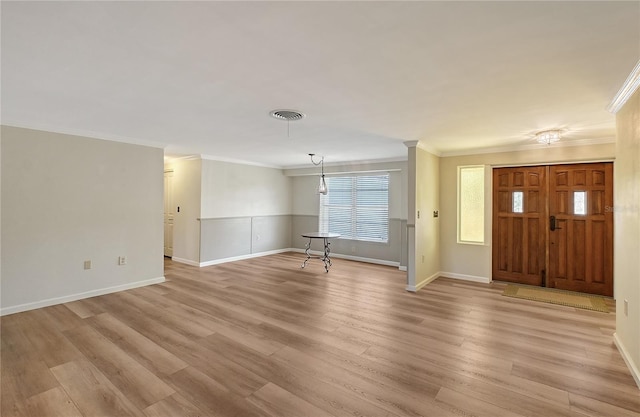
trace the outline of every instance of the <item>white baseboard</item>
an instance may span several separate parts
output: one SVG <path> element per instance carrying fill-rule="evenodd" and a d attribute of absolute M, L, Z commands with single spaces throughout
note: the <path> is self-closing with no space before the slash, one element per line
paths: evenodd
<path fill-rule="evenodd" d="M 172 257 L 171 260 L 177 262 L 193 266 L 200 266 L 200 264 L 198 262 L 187 259 L 176 257 Z"/>
<path fill-rule="evenodd" d="M 635 381 L 640 389 L 640 370 L 637 364 L 635 364 L 628 351 L 618 337 L 617 333 L 614 333 L 613 338 L 614 338 L 614 342 L 624 360 L 632 375 Z"/>
<path fill-rule="evenodd" d="M 336 258 L 362 262 L 383 265 L 388 266 L 392 266 L 400 268 L 399 262 L 369 258 L 341 254 L 332 252 L 330 255 L 331 258 Z M 300 253 L 305 253 L 305 249 L 292 248 L 287 251 L 290 251 Z M 323 252 L 320 251 L 310 250 L 310 254 L 317 256 L 322 256 Z"/>
<path fill-rule="evenodd" d="M 420 282 L 415 285 L 407 285 L 406 290 L 412 292 L 416 292 L 426 285 L 433 281 L 440 276 L 441 276 L 441 272 L 436 272 L 436 273 Z"/>
<path fill-rule="evenodd" d="M 165 276 L 160 277 L 111 287 L 98 289 L 80 293 L 73 294 L 61 297 L 52 298 L 35 302 L 27 303 L 15 306 L 0 308 L 0 316 L 12 314 L 35 309 L 74 301 L 121 291 L 159 283 L 165 282 Z"/>
<path fill-rule="evenodd" d="M 294 251 L 296 250 L 289 248 L 281 249 L 250 254 L 238 256 L 219 259 L 203 262 L 198 263 L 194 263 L 191 265 L 202 267 L 220 264 L 230 262 L 249 259 L 259 257 L 281 253 Z"/>
<path fill-rule="evenodd" d="M 468 281 L 483 283 L 487 283 L 487 284 L 492 282 L 492 278 L 478 276 L 468 275 L 449 272 L 440 272 L 440 276 L 443 277 L 457 279 L 461 280 Z"/>
<path fill-rule="evenodd" d="M 203 267 L 225 263 L 243 260 L 275 254 L 288 252 L 305 253 L 305 249 L 295 248 L 284 248 L 286 249 L 281 249 L 256 253 L 225 258 L 202 262 L 199 263 L 191 260 L 175 257 L 170 258 L 174 261 L 192 266 Z M 356 261 L 384 265 L 398 267 L 401 271 L 406 271 L 407 267 L 405 266 L 400 266 L 399 262 L 390 261 L 371 258 L 360 257 L 335 253 L 331 253 L 331 258 L 336 258 Z M 315 256 L 319 256 L 323 255 L 323 252 L 319 251 L 311 250 L 310 253 Z"/>

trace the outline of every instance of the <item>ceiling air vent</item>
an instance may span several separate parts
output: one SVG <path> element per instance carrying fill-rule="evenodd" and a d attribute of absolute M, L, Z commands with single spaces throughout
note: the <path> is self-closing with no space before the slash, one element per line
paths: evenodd
<path fill-rule="evenodd" d="M 294 121 L 299 120 L 305 117 L 305 114 L 294 110 L 275 110 L 270 112 L 270 116 L 280 120 L 290 121 Z"/>

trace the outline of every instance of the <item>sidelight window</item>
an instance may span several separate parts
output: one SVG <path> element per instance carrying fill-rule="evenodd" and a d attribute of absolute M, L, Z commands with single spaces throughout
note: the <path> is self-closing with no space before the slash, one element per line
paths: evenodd
<path fill-rule="evenodd" d="M 477 166 L 459 166 L 458 169 L 458 235 L 458 243 L 484 244 L 484 227 L 485 167 L 481 165 Z"/>

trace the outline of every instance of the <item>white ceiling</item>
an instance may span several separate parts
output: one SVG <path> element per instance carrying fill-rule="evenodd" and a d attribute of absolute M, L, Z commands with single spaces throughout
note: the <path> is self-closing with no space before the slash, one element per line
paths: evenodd
<path fill-rule="evenodd" d="M 612 142 L 615 132 L 614 116 L 604 110 L 640 58 L 640 2 L 183 2 L 2 2 L 2 104 L 2 123 L 109 139 L 164 146 L 168 154 L 201 154 L 216 158 L 283 167 L 306 165 L 310 151 L 326 157 L 326 162 L 406 159 L 405 141 L 417 140 L 443 155 L 485 148 L 516 148 L 531 144 L 534 132 L 551 128 L 565 129 L 565 141 Z M 271 109 L 297 109 L 308 116 L 289 125 L 268 116 Z"/>

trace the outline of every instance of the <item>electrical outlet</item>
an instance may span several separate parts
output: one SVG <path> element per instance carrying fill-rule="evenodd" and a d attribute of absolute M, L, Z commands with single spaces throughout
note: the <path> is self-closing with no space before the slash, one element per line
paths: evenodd
<path fill-rule="evenodd" d="M 425 257 L 423 254 L 421 258 L 422 262 L 423 264 L 425 261 Z"/>
<path fill-rule="evenodd" d="M 118 259 L 118 265 L 126 265 L 127 261 L 125 256 L 120 256 Z"/>
<path fill-rule="evenodd" d="M 84 261 L 84 269 L 87 270 L 91 269 L 92 268 L 92 264 L 91 260 L 88 260 Z"/>
<path fill-rule="evenodd" d="M 623 303 L 623 308 L 625 317 L 626 316 L 628 316 L 628 300 L 625 299 Z"/>
<path fill-rule="evenodd" d="M 420 212 L 418 209 L 417 213 L 417 217 L 419 220 L 420 216 Z"/>

